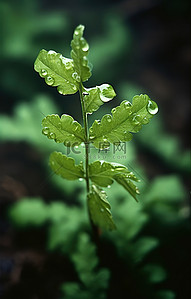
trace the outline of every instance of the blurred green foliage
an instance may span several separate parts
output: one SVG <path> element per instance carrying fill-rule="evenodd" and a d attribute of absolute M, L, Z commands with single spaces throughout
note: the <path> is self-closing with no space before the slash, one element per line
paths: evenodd
<path fill-rule="evenodd" d="M 181 208 L 185 194 L 183 186 L 180 179 L 176 176 L 158 177 L 151 185 L 150 188 L 146 187 L 141 196 L 142 197 L 139 204 L 128 199 L 125 192 L 121 192 L 120 188 L 117 183 L 110 196 L 112 198 L 113 216 L 118 224 L 118 228 L 116 232 L 112 233 L 104 233 L 101 239 L 105 239 L 115 247 L 118 253 L 119 259 L 122 259 L 124 263 L 134 269 L 136 275 L 141 277 L 148 288 L 148 298 L 171 298 L 172 292 L 163 292 L 163 296 L 156 291 L 153 285 L 163 282 L 166 278 L 168 274 L 162 265 L 156 263 L 156 259 L 152 261 L 152 253 L 156 254 L 160 247 L 161 240 L 152 233 L 148 234 L 144 233 L 144 228 L 151 225 L 154 216 L 155 218 L 154 226 L 157 227 L 179 226 L 186 221 L 185 214 L 181 212 Z M 88 220 L 84 208 L 83 192 L 82 191 L 79 200 L 80 206 L 74 206 L 70 207 L 63 203 L 56 201 L 49 204 L 45 204 L 42 199 L 29 198 L 21 200 L 11 208 L 9 215 L 14 223 L 21 227 L 30 226 L 38 226 L 47 223 L 48 234 L 47 245 L 47 249 L 52 250 L 59 249 L 72 260 L 83 286 L 78 283 L 68 283 L 62 287 L 67 298 L 94 298 L 108 286 L 108 276 L 109 272 L 101 268 L 97 270 L 96 266 L 98 262 L 95 251 L 95 247 L 90 241 L 88 235 L 83 232 L 88 230 Z M 147 262 L 147 256 L 150 256 L 151 262 Z M 174 191 L 173 193 L 169 191 L 169 188 Z M 103 294 L 99 298 L 105 298 Z"/>

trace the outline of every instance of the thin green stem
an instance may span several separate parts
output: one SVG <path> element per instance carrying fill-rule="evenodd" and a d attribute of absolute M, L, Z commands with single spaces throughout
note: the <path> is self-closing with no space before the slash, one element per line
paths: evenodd
<path fill-rule="evenodd" d="M 85 132 L 85 173 L 86 185 L 87 195 L 90 191 L 89 168 L 89 135 L 88 120 L 86 111 L 85 106 L 83 91 L 83 87 L 82 82 L 79 87 L 79 91 L 81 103 L 82 111 L 83 121 Z M 93 222 L 91 218 L 90 212 L 88 207 L 88 209 L 89 219 L 91 224 L 94 236 L 95 242 L 96 243 L 98 244 L 99 240 L 99 229 Z M 87 202 L 88 200 L 88 195 L 87 197 Z M 87 203 L 88 205 L 88 202 Z"/>
<path fill-rule="evenodd" d="M 88 123 L 87 114 L 85 110 L 85 106 L 83 92 L 83 86 L 81 83 L 79 90 L 81 103 L 82 109 L 83 122 L 85 131 L 85 165 L 86 183 L 87 191 L 89 194 L 90 189 L 89 178 L 89 136 Z"/>

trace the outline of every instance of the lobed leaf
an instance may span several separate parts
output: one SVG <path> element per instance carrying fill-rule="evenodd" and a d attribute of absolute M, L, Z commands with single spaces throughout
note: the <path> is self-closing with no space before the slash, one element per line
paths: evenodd
<path fill-rule="evenodd" d="M 53 152 L 50 156 L 49 162 L 52 169 L 55 173 L 59 175 L 63 178 L 69 180 L 75 180 L 80 178 L 84 178 L 84 171 L 82 163 L 78 164 L 80 165 L 75 165 L 75 163 L 74 159 L 65 155 L 64 155 L 60 152 Z"/>
<path fill-rule="evenodd" d="M 111 208 L 109 203 L 107 200 L 107 196 L 105 192 L 96 186 L 92 185 L 90 193 L 88 195 L 88 206 L 91 218 L 94 224 L 97 225 L 101 228 L 108 230 L 112 230 L 116 229 L 116 227 L 113 221 L 112 216 L 110 210 Z"/>
<path fill-rule="evenodd" d="M 137 182 L 139 181 L 134 174 L 127 169 L 124 165 L 116 163 L 110 163 L 102 161 L 95 161 L 89 165 L 89 174 L 91 181 L 98 185 L 102 187 L 107 187 L 111 185 L 114 181 L 114 180 L 125 188 L 137 202 L 136 195 L 140 193 L 139 192 L 138 188 L 134 185 L 132 181 L 136 181 Z"/>
<path fill-rule="evenodd" d="M 140 193 L 138 189 L 133 183 L 128 176 L 127 176 L 123 174 L 118 174 L 114 176 L 114 178 L 116 182 L 124 187 L 136 201 L 137 201 L 137 200 L 136 196 Z"/>
<path fill-rule="evenodd" d="M 90 69 L 88 60 L 86 56 L 88 55 L 89 46 L 87 42 L 83 37 L 83 32 L 85 27 L 83 25 L 79 25 L 75 30 L 73 35 L 73 39 L 71 42 L 72 51 L 71 52 L 71 56 L 73 60 L 75 72 L 73 75 L 77 82 L 83 82 L 87 80 L 91 77 L 91 71 Z"/>
<path fill-rule="evenodd" d="M 113 99 L 116 95 L 116 94 L 112 86 L 108 84 L 102 84 L 102 85 L 91 88 L 84 88 L 85 92 L 84 93 L 84 98 L 86 113 L 90 114 L 97 110 L 98 110 L 99 107 L 105 103 L 103 102 L 107 102 Z"/>
<path fill-rule="evenodd" d="M 90 139 L 94 146 L 102 149 L 107 148 L 109 143 L 117 143 L 121 142 L 130 141 L 133 137 L 131 133 L 135 133 L 141 130 L 143 124 L 147 124 L 152 117 L 158 112 L 157 104 L 153 101 L 146 95 L 133 96 L 132 104 L 128 101 L 124 101 L 118 106 L 111 111 L 113 116 L 107 114 L 103 117 L 101 121 L 95 120 L 90 130 Z"/>
<path fill-rule="evenodd" d="M 85 140 L 84 130 L 81 125 L 70 116 L 65 114 L 62 115 L 61 118 L 56 114 L 52 114 L 54 115 L 49 115 L 45 117 L 42 121 L 43 128 L 42 133 L 48 137 L 49 139 L 53 139 L 58 143 L 64 143 L 66 146 L 79 145 Z"/>
<path fill-rule="evenodd" d="M 78 91 L 79 83 L 76 81 L 75 76 L 75 72 L 73 63 L 72 59 L 65 58 L 61 54 L 51 50 L 47 52 L 45 49 L 41 50 L 34 64 L 34 68 L 40 75 L 40 76 L 44 78 L 46 83 L 50 86 L 58 86 L 57 89 L 59 93 L 64 95 L 69 94 L 73 94 L 77 92 Z"/>

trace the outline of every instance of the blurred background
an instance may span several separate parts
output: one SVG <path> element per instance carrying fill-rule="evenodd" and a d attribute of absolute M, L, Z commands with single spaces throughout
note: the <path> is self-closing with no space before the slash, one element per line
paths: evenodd
<path fill-rule="evenodd" d="M 190 46 L 189 1 L 165 0 L 87 1 L 1 0 L 0 5 L 0 62 L 1 66 L 0 79 L 0 207 L 1 214 L 0 225 L 0 299 L 52 299 L 131 298 L 185 299 L 190 298 L 190 191 L 189 187 L 190 165 L 190 121 Z M 116 232 L 103 232 L 97 250 L 92 240 L 86 211 L 84 183 L 78 181 L 72 182 L 64 181 L 52 173 L 48 165 L 48 158 L 53 149 L 66 153 L 66 149 L 43 136 L 41 132 L 41 121 L 44 115 L 55 113 L 68 113 L 81 123 L 80 105 L 77 95 L 63 97 L 53 88 L 48 87 L 33 69 L 34 62 L 41 48 L 54 50 L 69 58 L 70 52 L 70 44 L 74 28 L 79 24 L 86 25 L 85 36 L 90 46 L 89 59 L 93 66 L 93 75 L 84 86 L 89 87 L 109 82 L 114 88 L 117 94 L 116 98 L 103 106 L 90 117 L 90 123 L 115 107 L 124 99 L 131 100 L 135 94 L 147 93 L 159 105 L 159 114 L 127 144 L 127 154 L 119 152 L 115 161 L 126 165 L 141 181 L 138 185 L 141 192 L 138 205 L 120 186 L 114 184 L 111 189 L 106 190 L 112 209 L 112 213 L 118 228 Z M 77 162 L 83 158 L 83 148 L 80 155 L 75 156 Z M 112 153 L 107 153 L 106 160 L 113 160 Z"/>

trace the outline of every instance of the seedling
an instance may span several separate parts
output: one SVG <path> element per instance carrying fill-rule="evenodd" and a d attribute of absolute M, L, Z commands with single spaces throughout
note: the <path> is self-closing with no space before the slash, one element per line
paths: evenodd
<path fill-rule="evenodd" d="M 55 173 L 68 180 L 85 180 L 87 192 L 87 203 L 90 221 L 94 230 L 98 227 L 104 229 L 112 230 L 116 228 L 111 213 L 111 209 L 106 193 L 102 188 L 110 186 L 115 181 L 128 191 L 127 192 L 136 200 L 139 193 L 137 186 L 133 183 L 139 181 L 133 173 L 129 171 L 126 166 L 114 162 L 110 163 L 103 161 L 95 161 L 89 164 L 89 155 L 90 143 L 96 148 L 102 150 L 107 149 L 110 144 L 119 144 L 122 142 L 130 141 L 133 137 L 132 133 L 136 133 L 141 130 L 142 125 L 148 124 L 150 119 L 158 112 L 157 104 L 144 94 L 134 96 L 131 103 L 125 99 L 118 107 L 111 109 L 111 114 L 104 115 L 101 120 L 95 120 L 89 130 L 88 121 L 88 115 L 98 110 L 100 106 L 114 98 L 116 94 L 112 86 L 108 84 L 104 84 L 90 88 L 87 88 L 82 84 L 89 79 L 91 75 L 91 69 L 87 57 L 89 49 L 89 45 L 83 36 L 84 26 L 79 25 L 74 32 L 71 44 L 71 59 L 62 56 L 62 54 L 51 51 L 41 50 L 34 64 L 35 69 L 49 86 L 56 87 L 59 93 L 63 95 L 74 94 L 78 92 L 81 103 L 83 122 L 83 127 L 75 120 L 70 115 L 64 114 L 60 117 L 56 114 L 46 116 L 42 121 L 43 128 L 42 133 L 50 139 L 54 139 L 55 143 L 62 143 L 67 147 L 74 147 L 84 143 L 85 147 L 85 167 L 82 160 L 77 166 L 74 159 L 65 155 L 60 152 L 53 152 L 50 156 L 50 166 Z"/>

